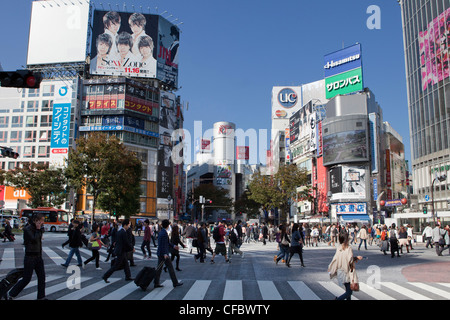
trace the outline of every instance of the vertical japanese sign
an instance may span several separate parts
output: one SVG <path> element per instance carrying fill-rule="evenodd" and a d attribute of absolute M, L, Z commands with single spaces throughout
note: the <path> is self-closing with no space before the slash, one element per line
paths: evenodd
<path fill-rule="evenodd" d="M 66 158 L 68 154 L 70 130 L 71 108 L 72 92 L 72 88 L 63 83 L 59 83 L 55 85 L 55 95 L 53 107 L 52 125 L 51 144 L 51 152 L 50 161 L 53 166 L 64 166 L 64 158 Z"/>
<path fill-rule="evenodd" d="M 174 191 L 173 187 L 174 181 L 174 165 L 171 157 L 172 153 L 172 132 L 178 128 L 177 119 L 177 103 L 175 94 L 168 92 L 161 91 L 160 96 L 161 101 L 160 116 L 160 123 L 159 127 L 160 141 L 158 152 L 157 194 L 158 202 L 157 206 L 158 216 L 159 219 L 169 218 L 173 208 L 173 201 Z"/>

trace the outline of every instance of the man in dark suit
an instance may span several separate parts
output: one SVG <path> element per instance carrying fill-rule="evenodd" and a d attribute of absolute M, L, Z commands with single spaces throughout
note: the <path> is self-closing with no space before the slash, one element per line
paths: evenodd
<path fill-rule="evenodd" d="M 129 239 L 127 235 L 127 231 L 130 226 L 130 222 L 128 218 L 122 221 L 122 228 L 117 232 L 116 241 L 114 252 L 116 256 L 115 262 L 107 272 L 102 277 L 105 282 L 109 284 L 108 278 L 122 265 L 124 266 L 125 280 L 129 281 L 134 280 L 131 276 L 130 267 L 128 263 L 127 256 L 127 252 L 135 250 L 131 243 L 130 243 Z"/>
<path fill-rule="evenodd" d="M 169 237 L 167 229 L 169 228 L 170 224 L 169 220 L 162 220 L 162 229 L 158 235 L 158 247 L 157 251 L 158 261 L 158 266 L 162 266 L 163 263 L 168 268 L 171 279 L 174 287 L 180 286 L 184 283 L 178 281 L 170 258 L 169 257 L 169 247 L 171 247 L 178 251 L 178 246 L 174 246 L 169 240 Z M 154 283 L 155 288 L 163 287 L 160 283 L 160 278 L 162 267 L 158 268 L 157 267 Z"/>

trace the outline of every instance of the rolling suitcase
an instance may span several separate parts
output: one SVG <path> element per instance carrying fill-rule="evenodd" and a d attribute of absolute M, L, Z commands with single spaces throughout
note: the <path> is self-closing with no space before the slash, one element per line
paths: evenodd
<path fill-rule="evenodd" d="M 6 299 L 6 293 L 17 283 L 20 278 L 22 278 L 24 269 L 23 268 L 19 268 L 13 270 L 9 272 L 5 278 L 0 281 L 0 300 L 3 299 L 7 300 Z"/>
<path fill-rule="evenodd" d="M 156 270 L 154 267 L 145 267 L 139 271 L 139 272 L 135 278 L 134 283 L 144 291 L 147 289 L 147 288 L 151 283 L 155 277 L 156 273 L 157 270 L 161 268 L 164 263 L 164 261 L 162 261 Z"/>

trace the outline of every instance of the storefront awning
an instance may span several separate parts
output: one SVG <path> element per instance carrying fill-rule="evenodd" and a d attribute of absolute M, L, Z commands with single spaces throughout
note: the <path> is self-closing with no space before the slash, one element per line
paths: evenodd
<path fill-rule="evenodd" d="M 345 215 L 339 215 L 340 220 L 344 221 L 345 222 L 369 222 L 371 221 L 369 216 L 368 215 L 360 214 L 361 215 L 355 214 L 349 214 Z"/>

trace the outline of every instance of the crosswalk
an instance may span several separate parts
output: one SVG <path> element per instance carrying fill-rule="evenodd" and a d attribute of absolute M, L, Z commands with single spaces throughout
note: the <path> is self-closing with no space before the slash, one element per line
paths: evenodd
<path fill-rule="evenodd" d="M 48 298 L 53 300 L 150 300 L 154 301 L 167 300 L 185 300 L 189 301 L 208 300 L 261 300 L 265 301 L 286 300 L 331 300 L 345 292 L 336 282 L 322 281 L 312 284 L 301 281 L 272 281 L 232 280 L 216 281 L 214 288 L 222 287 L 223 289 L 218 296 L 213 294 L 209 296 L 209 291 L 213 289 L 213 280 L 186 280 L 183 287 L 173 288 L 171 280 L 164 280 L 162 289 L 150 287 L 145 291 L 139 288 L 132 282 L 127 282 L 118 277 L 109 278 L 110 283 L 106 283 L 98 277 L 82 277 L 80 281 L 81 289 L 68 289 L 67 279 L 63 276 L 48 276 L 46 280 L 46 293 Z M 370 288 L 367 284 L 361 283 L 361 291 L 353 293 L 352 300 L 446 300 L 450 298 L 447 284 L 443 283 L 426 284 L 422 283 L 405 283 L 400 285 L 391 282 L 381 283 L 381 289 Z M 15 300 L 32 300 L 36 299 L 37 280 L 33 280 Z M 412 289 L 419 289 L 420 293 Z"/>
<path fill-rule="evenodd" d="M 81 272 L 77 281 L 78 286 L 73 285 L 72 273 L 65 273 L 64 268 L 57 272 L 48 272 L 46 279 L 46 296 L 52 300 L 188 300 L 264 300 L 268 301 L 285 300 L 331 300 L 344 293 L 344 288 L 338 285 L 336 281 L 317 281 L 306 279 L 302 281 L 287 280 L 253 279 L 244 280 L 218 279 L 188 279 L 182 278 L 184 285 L 174 289 L 167 275 L 162 276 L 163 288 L 153 288 L 152 284 L 145 292 L 136 286 L 133 281 L 129 282 L 123 279 L 123 273 L 116 272 L 110 279 L 110 283 L 106 283 L 100 278 L 109 265 L 101 262 L 102 271 L 95 271 L 92 265 L 89 273 Z M 450 300 L 450 283 L 394 282 L 386 281 L 377 284 L 375 288 L 363 282 L 359 283 L 361 290 L 353 293 L 352 300 Z M 7 247 L 0 249 L 0 277 L 4 276 L 8 271 L 18 267 L 22 267 L 23 248 L 16 248 Z M 53 247 L 43 247 L 45 266 L 55 266 L 64 263 L 69 252 L 69 248 Z M 34 275 L 32 280 L 16 300 L 35 300 L 37 293 L 37 281 Z M 92 255 L 89 250 L 82 248 L 80 252 L 84 261 Z M 144 260 L 143 254 L 137 251 L 134 255 L 136 261 Z M 102 261 L 106 259 L 107 253 L 103 248 L 100 252 Z M 187 250 L 182 250 L 180 254 L 193 259 Z M 74 257 L 71 264 L 76 265 L 76 257 Z M 155 252 L 156 248 L 152 248 L 152 256 Z"/>

